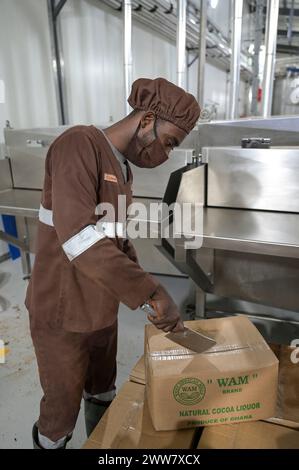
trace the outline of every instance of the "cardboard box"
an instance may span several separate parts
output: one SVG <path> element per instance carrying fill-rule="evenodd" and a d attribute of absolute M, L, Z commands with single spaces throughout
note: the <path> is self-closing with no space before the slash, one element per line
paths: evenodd
<path fill-rule="evenodd" d="M 205 332 L 217 341 L 217 345 L 202 354 L 197 354 L 183 348 L 165 337 L 165 333 L 158 330 L 152 325 L 147 325 L 145 339 L 146 383 L 146 393 L 155 430 L 171 430 L 199 426 L 207 426 L 265 419 L 274 416 L 277 392 L 278 360 L 253 324 L 244 315 L 224 318 L 185 322 L 188 327 Z"/>
<path fill-rule="evenodd" d="M 176 431 L 168 431 L 159 433 L 154 430 L 147 405 L 144 400 L 145 386 L 139 383 L 128 381 L 123 386 L 118 393 L 112 404 L 104 415 L 83 447 L 85 449 L 148 449 L 152 448 L 157 449 L 177 449 L 175 448 L 190 449 L 193 445 L 195 431 L 192 429 Z M 131 374 L 133 378 L 137 376 L 141 380 L 144 369 L 142 361 L 138 361 Z"/>
<path fill-rule="evenodd" d="M 260 421 L 255 422 L 212 427 L 208 427 L 204 429 L 198 444 L 198 449 L 299 449 L 299 430 Z"/>
<path fill-rule="evenodd" d="M 295 423 L 299 423 L 299 362 L 296 362 L 296 354 L 295 347 L 284 345 L 273 345 L 269 345 L 277 357 L 279 361 L 278 390 L 277 403 L 275 417 L 278 419 L 291 421 Z"/>

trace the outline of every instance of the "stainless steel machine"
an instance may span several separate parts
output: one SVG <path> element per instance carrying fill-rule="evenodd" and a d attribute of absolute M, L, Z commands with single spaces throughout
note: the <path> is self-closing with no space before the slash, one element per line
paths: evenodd
<path fill-rule="evenodd" d="M 141 224 L 153 221 L 160 238 L 134 240 L 141 263 L 149 272 L 188 276 L 196 287 L 196 317 L 228 315 L 239 313 L 250 315 L 265 336 L 273 341 L 288 343 L 299 336 L 299 118 L 293 117 L 247 119 L 201 123 L 187 138 L 166 164 L 154 170 L 134 169 L 134 198 L 147 204 L 163 200 L 166 204 L 187 202 L 201 204 L 203 213 L 202 247 L 195 249 L 186 249 L 184 237 L 165 236 L 161 231 L 161 220 L 140 220 Z M 30 275 L 30 252 L 34 252 L 34 241 L 44 170 L 44 161 L 48 146 L 66 127 L 59 127 L 54 129 L 4 130 L 8 159 L 0 161 L 0 212 L 17 216 L 18 240 L 0 232 L 0 237 L 22 248 L 24 276 Z M 241 148 L 241 139 L 250 137 L 271 138 L 271 148 Z"/>
<path fill-rule="evenodd" d="M 179 269 L 186 273 L 196 284 L 196 313 L 198 317 L 228 315 L 235 313 L 245 313 L 251 316 L 266 337 L 274 341 L 287 343 L 299 337 L 299 129 L 299 118 L 276 118 L 268 120 L 258 119 L 204 123 L 196 130 L 195 146 L 200 149 L 202 156 L 200 163 L 179 170 L 171 175 L 164 197 L 166 204 L 203 201 L 202 247 L 195 249 L 186 249 L 185 238 L 161 237 L 159 250 Z M 241 140 L 245 137 L 269 137 L 272 141 L 272 148 L 241 148 Z"/>

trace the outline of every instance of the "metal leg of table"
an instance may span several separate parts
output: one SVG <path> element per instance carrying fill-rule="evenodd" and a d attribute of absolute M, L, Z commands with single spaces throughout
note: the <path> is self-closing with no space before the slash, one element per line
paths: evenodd
<path fill-rule="evenodd" d="M 29 246 L 29 234 L 27 218 L 25 217 L 16 217 L 16 223 L 17 227 L 18 237 L 20 240 L 24 241 L 25 244 Z M 31 267 L 30 252 L 26 250 L 21 250 L 21 259 L 23 275 L 23 279 L 29 279 L 31 275 Z"/>
<path fill-rule="evenodd" d="M 202 289 L 197 286 L 196 285 L 195 296 L 195 319 L 201 319 L 206 318 L 206 294 Z"/>
<path fill-rule="evenodd" d="M 0 264 L 5 261 L 9 259 L 10 259 L 10 254 L 8 253 L 6 253 L 0 256 Z"/>

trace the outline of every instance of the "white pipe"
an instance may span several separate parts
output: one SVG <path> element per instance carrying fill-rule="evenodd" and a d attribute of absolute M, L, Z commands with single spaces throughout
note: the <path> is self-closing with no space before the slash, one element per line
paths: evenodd
<path fill-rule="evenodd" d="M 207 19 L 207 0 L 201 0 L 200 17 L 200 34 L 199 43 L 198 66 L 197 89 L 197 95 L 198 101 L 201 107 L 204 108 L 204 89 L 205 73 L 206 51 L 206 41 Z"/>
<path fill-rule="evenodd" d="M 187 0 L 177 0 L 177 38 L 176 42 L 177 52 L 177 85 L 185 89 L 186 89 L 186 20 L 187 4 Z"/>
<path fill-rule="evenodd" d="M 242 23 L 243 0 L 231 0 L 233 14 L 232 27 L 232 49 L 230 67 L 230 78 L 229 101 L 229 119 L 235 119 L 239 117 L 239 98 L 240 76 L 240 61 L 241 45 Z"/>
<path fill-rule="evenodd" d="M 148 8 L 141 8 L 139 11 L 133 10 L 133 17 L 137 18 L 139 22 L 144 24 L 151 29 L 157 32 L 171 41 L 176 41 L 177 20 L 176 15 L 176 11 L 171 15 L 163 13 L 162 8 L 157 10 L 155 13 L 150 13 Z M 218 30 L 217 26 L 208 17 L 208 25 L 214 28 L 214 32 L 209 32 L 207 27 L 206 38 L 207 46 L 218 52 L 217 65 L 220 61 L 227 69 L 229 67 L 231 52 L 230 44 L 228 43 L 227 39 L 217 32 Z M 190 21 L 187 15 L 187 38 L 190 44 L 194 49 L 198 47 L 199 28 Z M 247 75 L 251 77 L 252 73 L 252 68 L 249 63 L 246 54 L 241 52 L 241 67 Z M 142 5 L 154 7 L 153 6 L 161 3 L 161 0 L 155 4 L 148 0 L 143 0 Z M 111 7 L 115 7 L 115 3 L 111 0 L 101 0 Z M 196 16 L 190 13 L 190 17 L 196 20 Z M 169 3 L 165 3 L 169 8 Z"/>
<path fill-rule="evenodd" d="M 266 34 L 265 35 L 265 63 L 263 75 L 262 100 L 262 116 L 267 117 L 271 115 L 273 91 L 273 87 L 275 67 L 277 37 L 279 9 L 279 0 L 267 0 Z"/>
<path fill-rule="evenodd" d="M 133 70 L 132 47 L 132 4 L 131 0 L 123 0 L 123 18 L 124 52 L 124 71 L 125 93 L 125 114 L 127 115 L 131 112 L 131 108 L 127 101 L 129 95 L 131 91 Z"/>

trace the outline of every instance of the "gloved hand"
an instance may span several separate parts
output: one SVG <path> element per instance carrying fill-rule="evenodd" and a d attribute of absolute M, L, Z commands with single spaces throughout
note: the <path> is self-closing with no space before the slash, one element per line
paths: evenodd
<path fill-rule="evenodd" d="M 182 321 L 179 310 L 171 297 L 163 286 L 159 285 L 155 292 L 152 296 L 150 300 L 148 301 L 155 311 L 157 316 L 153 317 L 149 315 L 148 318 L 158 329 L 161 329 L 166 332 L 170 331 L 175 332 L 183 331 L 184 329 L 183 321 Z"/>

